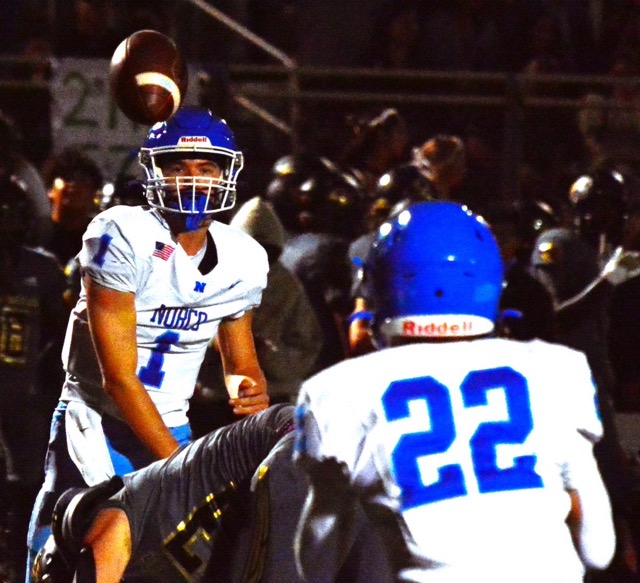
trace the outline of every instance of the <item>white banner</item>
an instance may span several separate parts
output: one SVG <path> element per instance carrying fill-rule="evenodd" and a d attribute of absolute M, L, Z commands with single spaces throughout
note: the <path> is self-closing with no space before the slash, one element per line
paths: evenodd
<path fill-rule="evenodd" d="M 52 106 L 51 110 L 53 151 L 57 152 L 67 147 L 78 147 L 90 155 L 98 164 L 103 171 L 107 181 L 114 181 L 118 176 L 125 175 L 131 178 L 142 178 L 142 171 L 137 162 L 137 153 L 144 140 L 149 128 L 131 121 L 120 111 L 110 97 L 108 79 L 109 61 L 96 59 L 69 59 L 56 60 L 52 84 Z M 186 99 L 190 103 L 195 103 L 195 99 Z M 196 80 L 191 70 L 191 79 Z"/>

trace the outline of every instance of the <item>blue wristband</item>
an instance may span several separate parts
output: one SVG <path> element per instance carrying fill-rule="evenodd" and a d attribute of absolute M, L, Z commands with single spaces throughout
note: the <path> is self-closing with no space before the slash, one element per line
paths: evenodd
<path fill-rule="evenodd" d="M 358 320 L 363 320 L 370 321 L 374 318 L 374 314 L 369 311 L 358 311 L 360 312 L 355 312 L 351 314 L 348 318 L 348 324 L 350 325 L 354 322 Z"/>

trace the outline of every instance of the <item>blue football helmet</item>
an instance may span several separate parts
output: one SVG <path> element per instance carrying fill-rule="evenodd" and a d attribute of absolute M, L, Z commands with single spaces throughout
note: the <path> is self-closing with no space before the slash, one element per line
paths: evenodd
<path fill-rule="evenodd" d="M 195 225 L 204 217 L 210 214 L 230 209 L 234 206 L 236 198 L 236 181 L 244 163 L 242 153 L 237 149 L 233 134 L 224 120 L 219 119 L 206 108 L 189 106 L 181 108 L 169 120 L 155 124 L 150 130 L 139 155 L 139 160 L 146 173 L 146 197 L 150 206 L 170 212 L 190 215 Z M 223 169 L 220 178 L 194 176 L 164 177 L 160 165 L 163 160 L 170 157 L 177 159 L 213 159 Z"/>
<path fill-rule="evenodd" d="M 368 282 L 374 318 L 374 330 L 378 341 L 385 344 L 395 337 L 466 337 L 484 335 L 493 332 L 503 283 L 503 265 L 498 245 L 488 225 L 465 206 L 446 201 L 425 201 L 412 204 L 391 218 L 380 227 L 365 266 L 365 278 Z"/>

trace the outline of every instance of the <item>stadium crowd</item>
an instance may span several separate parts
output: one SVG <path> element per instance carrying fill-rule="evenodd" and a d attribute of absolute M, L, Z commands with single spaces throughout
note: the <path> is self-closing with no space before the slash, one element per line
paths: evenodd
<path fill-rule="evenodd" d="M 595 383 L 604 433 L 593 451 L 612 505 L 617 546 L 609 568 L 586 571 L 586 583 L 639 581 L 640 523 L 640 310 L 635 290 L 640 280 L 640 3 L 630 0 L 511 0 L 299 2 L 282 0 L 214 3 L 304 65 L 429 71 L 596 75 L 618 82 L 584 91 L 582 108 L 527 111 L 524 121 L 523 158 L 517 169 L 517 196 L 503 188 L 502 120 L 465 110 L 424 111 L 415 106 L 338 107 L 303 110 L 303 147 L 292 153 L 277 140 L 265 146 L 259 174 L 246 167 L 250 181 L 238 181 L 236 204 L 219 209 L 215 220 L 251 237 L 266 251 L 255 263 L 256 274 L 237 276 L 248 286 L 262 287 L 261 298 L 222 316 L 222 339 L 208 344 L 189 400 L 188 423 L 195 439 L 238 422 L 241 416 L 228 403 L 232 334 L 242 336 L 231 317 L 251 309 L 255 356 L 271 398 L 287 422 L 304 381 L 332 366 L 380 349 L 374 328 L 375 296 L 365 268 L 380 226 L 416 203 L 446 201 L 465 206 L 481 219 L 497 240 L 506 270 L 494 336 L 518 340 L 544 339 L 585 353 Z M 0 581 L 24 581 L 29 519 L 43 481 L 50 419 L 60 413 L 58 401 L 65 377 L 62 360 L 67 322 L 83 293 L 81 280 L 89 271 L 89 251 L 99 254 L 109 228 L 100 233 L 92 219 L 117 207 L 141 207 L 151 201 L 142 177 L 121 177 L 109 192 L 98 161 L 79 149 L 60 151 L 28 143 L 35 116 L 26 116 L 25 105 L 3 95 L 0 125 L 0 333 L 1 438 L 0 543 Z M 140 28 L 155 28 L 175 38 L 191 62 L 212 64 L 264 62 L 263 58 L 183 1 L 76 0 L 72 2 L 0 2 L 0 54 L 53 57 L 109 58 L 122 37 Z M 235 133 L 238 150 L 258 151 L 263 144 L 252 127 L 235 132 L 235 112 L 215 110 Z M 371 553 L 381 544 L 361 534 L 353 538 Z M 241 481 L 252 475 L 261 459 L 256 460 L 237 470 Z M 207 254 L 207 243 L 197 243 L 189 255 Z M 364 581 L 369 575 L 361 561 L 354 566 Z M 278 440 L 291 429 L 280 419 Z M 621 104 L 620 110 L 605 106 L 605 98 Z M 236 234 L 229 244 L 247 245 Z M 24 69 L 6 73 L 22 79 Z M 172 447 L 182 440 L 165 436 Z M 265 428 L 249 429 L 262 437 Z M 358 580 L 346 572 L 343 581 Z"/>

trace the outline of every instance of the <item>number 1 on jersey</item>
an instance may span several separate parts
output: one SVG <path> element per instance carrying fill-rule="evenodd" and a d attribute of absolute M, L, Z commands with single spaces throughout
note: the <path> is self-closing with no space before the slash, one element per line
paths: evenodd
<path fill-rule="evenodd" d="M 164 362 L 164 354 L 168 352 L 172 344 L 176 344 L 179 339 L 179 334 L 174 331 L 169 330 L 160 335 L 155 339 L 156 343 L 155 347 L 152 349 L 152 353 L 146 366 L 141 367 L 139 372 L 138 377 L 143 384 L 160 389 L 165 373 L 162 369 Z"/>

